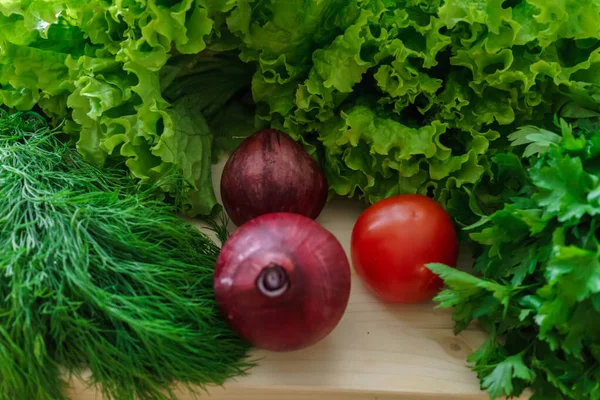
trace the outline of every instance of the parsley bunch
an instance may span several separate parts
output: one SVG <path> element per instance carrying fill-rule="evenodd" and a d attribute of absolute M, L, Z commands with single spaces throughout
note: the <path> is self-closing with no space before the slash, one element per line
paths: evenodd
<path fill-rule="evenodd" d="M 533 391 L 533 399 L 600 399 L 600 286 L 600 246 L 598 237 L 600 226 L 600 131 L 590 123 L 570 126 L 561 120 L 562 135 L 533 127 L 524 127 L 510 137 L 514 148 L 523 150 L 522 154 L 503 153 L 495 157 L 496 176 L 503 181 L 505 204 L 503 208 L 468 228 L 471 238 L 479 245 L 472 275 L 443 265 L 429 265 L 430 269 L 442 276 L 449 288 L 440 293 L 436 299 L 441 307 L 452 307 L 458 333 L 476 319 L 490 334 L 486 342 L 468 358 L 473 369 L 492 398 L 519 396 L 527 387 Z"/>

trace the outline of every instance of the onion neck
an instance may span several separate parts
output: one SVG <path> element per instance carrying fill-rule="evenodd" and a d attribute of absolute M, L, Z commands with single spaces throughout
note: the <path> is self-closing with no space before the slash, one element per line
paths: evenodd
<path fill-rule="evenodd" d="M 256 287 L 258 291 L 267 297 L 272 298 L 279 297 L 286 293 L 290 286 L 289 275 L 286 269 L 282 266 L 275 263 L 271 263 L 262 269 L 256 281 Z"/>

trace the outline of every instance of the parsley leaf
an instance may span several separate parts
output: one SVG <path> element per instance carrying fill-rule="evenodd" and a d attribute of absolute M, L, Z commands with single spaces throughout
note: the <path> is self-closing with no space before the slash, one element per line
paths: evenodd
<path fill-rule="evenodd" d="M 447 286 L 435 299 L 441 307 L 452 307 L 457 333 L 476 318 L 491 336 L 468 359 L 471 369 L 477 373 L 483 389 L 487 390 L 491 398 L 519 396 L 527 387 L 533 392 L 532 400 L 600 400 L 600 326 L 597 322 L 600 314 L 600 124 L 582 121 L 572 126 L 563 121 L 558 121 L 562 135 L 529 126 L 521 129 L 509 138 L 515 147 L 526 146 L 521 158 L 512 153 L 496 154 L 493 159 L 498 179 L 504 179 L 504 193 L 497 194 L 497 198 L 506 200 L 504 206 L 489 215 L 479 212 L 481 219 L 465 228 L 476 243 L 473 275 L 437 264 L 427 266 L 441 276 Z"/>
<path fill-rule="evenodd" d="M 534 372 L 525 365 L 523 358 L 521 354 L 510 356 L 495 366 L 491 374 L 486 377 L 482 383 L 482 387 L 488 390 L 491 398 L 493 399 L 507 395 L 514 394 L 513 387 L 513 378 L 521 379 L 529 382 L 532 381 L 535 375 Z"/>

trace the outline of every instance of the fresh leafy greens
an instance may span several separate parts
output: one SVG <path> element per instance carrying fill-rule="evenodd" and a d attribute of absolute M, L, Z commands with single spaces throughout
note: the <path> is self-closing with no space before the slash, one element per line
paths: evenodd
<path fill-rule="evenodd" d="M 176 398 L 171 386 L 175 382 L 190 385 L 223 384 L 226 378 L 244 373 L 252 364 L 245 359 L 248 346 L 235 335 L 220 316 L 212 288 L 214 267 L 219 249 L 208 237 L 175 215 L 173 207 L 152 199 L 152 188 L 141 188 L 117 170 L 100 170 L 84 162 L 79 154 L 62 143 L 39 115 L 30 113 L 9 115 L 0 110 L 0 278 L 0 399 L 65 400 L 63 374 L 78 376 L 89 369 L 92 384 L 97 384 L 105 397 L 120 400 L 141 399 L 163 400 Z"/>
<path fill-rule="evenodd" d="M 531 122 L 548 130 L 556 113 L 568 118 L 597 115 L 600 102 L 600 1 L 564 0 L 240 0 L 14 1 L 0 3 L 0 103 L 25 111 L 37 105 L 48 115 L 68 119 L 67 129 L 75 137 L 78 149 L 85 159 L 98 165 L 125 164 L 135 177 L 145 182 L 162 182 L 161 189 L 191 215 L 210 213 L 216 203 L 207 168 L 218 150 L 230 150 L 252 130 L 267 125 L 282 129 L 304 144 L 324 166 L 333 194 L 362 197 L 371 203 L 398 193 L 426 193 L 434 196 L 464 225 L 475 221 L 470 202 L 484 212 L 501 205 L 496 195 L 478 183 L 494 180 L 492 156 L 506 149 L 508 134 Z M 175 183 L 165 179 L 175 167 L 183 177 Z M 244 94 L 251 90 L 253 103 Z"/>
<path fill-rule="evenodd" d="M 492 398 L 519 395 L 527 386 L 535 390 L 532 399 L 597 399 L 600 392 L 600 326 L 596 320 L 600 315 L 600 244 L 597 237 L 600 224 L 600 130 L 585 124 L 574 128 L 561 120 L 561 136 L 546 130 L 527 126 L 511 137 L 515 146 L 526 145 L 522 160 L 514 154 L 500 154 L 494 160 L 499 168 L 509 168 L 514 171 L 511 184 L 519 189 L 506 191 L 507 202 L 503 208 L 471 227 L 471 238 L 480 245 L 474 268 L 474 275 L 441 265 L 429 265 L 430 269 L 442 276 L 449 288 L 441 292 L 436 299 L 441 307 L 452 307 L 457 333 L 477 319 L 490 334 L 490 338 L 468 359 Z"/>
<path fill-rule="evenodd" d="M 188 0 L 171 2 L 156 0 L 135 2 L 78 1 L 53 1 L 12 1 L 0 3 L 0 103 L 18 110 L 28 110 L 37 105 L 47 115 L 60 121 L 67 116 L 68 122 L 63 129 L 73 135 L 78 150 L 87 162 L 100 166 L 125 165 L 134 177 L 145 183 L 161 182 L 161 191 L 174 200 L 183 211 L 191 215 L 209 214 L 216 204 L 210 173 L 214 139 L 209 128 L 212 119 L 222 118 L 226 110 L 244 111 L 243 106 L 234 107 L 230 102 L 241 89 L 250 84 L 251 74 L 244 69 L 244 64 L 224 51 L 215 56 L 205 48 L 212 37 L 221 37 L 216 49 L 227 50 L 226 39 L 220 32 L 224 12 L 234 7 L 234 2 Z M 247 119 L 229 119 L 224 127 L 248 132 Z M 230 142 L 216 144 L 227 149 Z M 243 132 L 236 132 L 234 136 L 242 136 Z"/>
<path fill-rule="evenodd" d="M 587 393 L 599 393 L 597 330 L 585 317 L 599 311 L 596 220 L 600 204 L 597 121 L 600 113 L 600 0 L 29 0 L 0 1 L 0 104 L 16 110 L 40 110 L 57 124 L 62 121 L 83 159 L 98 166 L 125 167 L 140 183 L 158 188 L 158 197 L 190 215 L 209 214 L 217 207 L 209 167 L 221 151 L 230 151 L 250 132 L 265 125 L 282 129 L 297 140 L 323 165 L 333 194 L 361 197 L 371 203 L 399 193 L 426 193 L 439 201 L 485 250 L 477 259 L 474 276 L 434 265 L 452 287 L 437 298 L 443 306 L 453 306 L 458 331 L 478 318 L 492 336 L 471 358 L 484 386 L 494 396 L 518 394 L 531 385 L 538 399 L 584 399 Z M 41 341 L 22 334 L 26 354 L 14 353 L 19 346 L 2 348 L 1 359 L 18 363 L 37 354 L 50 363 Z M 579 120 L 573 131 L 563 123 L 561 136 L 554 133 L 554 116 Z M 116 376 L 99 364 L 95 374 L 111 388 Z M 126 373 L 123 380 L 141 392 L 147 384 Z M 57 377 L 47 368 L 37 376 L 42 387 Z M 109 303 L 91 296 L 91 305 L 103 316 Z M 4 375 L 17 388 L 24 386 L 23 375 Z M 83 342 L 74 341 L 73 359 L 82 355 Z M 143 229 L 164 229 L 161 220 Z M 129 228 L 117 222 L 116 228 L 129 235 Z M 77 313 L 71 320 L 86 326 Z"/>
<path fill-rule="evenodd" d="M 555 112 L 597 107 L 600 101 L 597 74 L 600 57 L 599 2 L 556 1 L 442 0 L 306 1 L 244 1 L 232 10 L 227 26 L 242 39 L 242 59 L 257 62 L 260 68 L 254 76 L 252 88 L 259 118 L 294 135 L 320 156 L 333 192 L 342 195 L 359 195 L 372 203 L 395 194 L 416 192 L 431 194 L 456 216 L 469 222 L 470 212 L 463 216 L 459 208 L 464 204 L 464 191 L 491 175 L 491 157 L 507 145 L 506 135 L 530 121 L 550 127 Z M 485 204 L 488 199 L 483 195 L 477 198 Z"/>

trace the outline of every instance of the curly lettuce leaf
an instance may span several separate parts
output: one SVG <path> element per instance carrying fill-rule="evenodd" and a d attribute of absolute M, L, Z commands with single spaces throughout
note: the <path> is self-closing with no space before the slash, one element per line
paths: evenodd
<path fill-rule="evenodd" d="M 6 106 L 25 110 L 38 106 L 58 121 L 67 117 L 66 130 L 73 134 L 78 150 L 87 161 L 97 165 L 122 164 L 143 183 L 161 186 L 162 197 L 173 197 L 188 215 L 209 214 L 216 204 L 210 173 L 213 137 L 202 114 L 209 106 L 219 111 L 239 89 L 249 84 L 248 74 L 239 79 L 234 72 L 221 74 L 221 79 L 215 79 L 214 72 L 227 63 L 223 61 L 215 66 L 207 57 L 202 61 L 213 69 L 196 71 L 192 77 L 188 67 L 179 64 L 174 54 L 195 56 L 204 52 L 212 41 L 228 35 L 224 14 L 236 6 L 236 1 L 186 0 L 167 3 L 159 1 L 131 2 L 127 5 L 100 1 L 73 1 L 64 2 L 44 1 L 18 2 L 3 2 L 0 9 L 0 102 Z M 190 93 L 172 88 L 187 87 L 203 95 L 190 100 Z M 230 140 L 221 134 L 224 147 Z"/>
<path fill-rule="evenodd" d="M 175 183 L 163 184 L 164 196 L 176 196 L 187 211 L 208 209 L 213 202 L 203 189 L 203 175 L 195 166 L 195 149 L 189 148 L 177 159 L 165 150 L 168 142 L 186 143 L 185 134 L 174 132 L 173 104 L 183 97 L 194 96 L 194 112 L 203 114 L 214 138 L 212 160 L 223 150 L 230 151 L 252 130 L 266 125 L 286 131 L 322 163 L 330 179 L 332 194 L 360 196 L 371 202 L 399 193 L 426 193 L 436 198 L 464 225 L 502 204 L 501 188 L 491 158 L 510 147 L 508 136 L 518 127 L 534 123 L 543 128 L 551 127 L 555 113 L 565 116 L 596 116 L 600 100 L 600 25 L 596 21 L 600 8 L 598 1 L 484 0 L 364 0 L 353 2 L 341 0 L 133 0 L 128 2 L 12 0 L 0 4 L 0 102 L 25 110 L 37 106 L 58 119 L 64 117 L 86 159 L 97 164 L 125 164 L 137 178 L 147 183 L 164 182 L 168 170 L 178 169 L 186 183 L 181 191 Z M 255 105 L 246 100 L 250 91 Z"/>
<path fill-rule="evenodd" d="M 318 13 L 314 2 L 302 1 L 303 7 L 284 10 L 277 1 L 240 3 L 227 22 L 243 42 L 242 57 L 260 63 L 253 80 L 253 94 L 257 104 L 258 117 L 286 131 L 302 143 L 325 166 L 333 193 L 351 196 L 358 194 L 371 202 L 399 193 L 424 193 L 432 195 L 461 220 L 471 220 L 477 209 L 501 205 L 498 195 L 486 188 L 497 185 L 490 159 L 497 152 L 508 148 L 507 136 L 517 127 L 533 121 L 550 126 L 555 113 L 584 107 L 591 111 L 599 106 L 598 56 L 600 48 L 599 24 L 590 24 L 589 15 L 598 15 L 598 4 L 526 1 L 510 3 L 500 0 L 452 0 L 428 2 L 406 0 L 398 2 L 365 1 L 339 6 L 336 14 L 328 15 L 334 2 L 325 2 Z M 437 150 L 412 153 L 411 146 L 421 134 L 442 125 L 444 133 L 437 139 L 430 135 L 419 145 Z M 290 20 L 297 18 L 299 28 L 292 32 Z M 329 27 L 329 38 L 319 27 Z M 573 6 L 573 17 L 564 11 Z M 305 50 L 310 44 L 316 49 L 309 53 Z M 459 205 L 466 201 L 475 207 Z"/>

